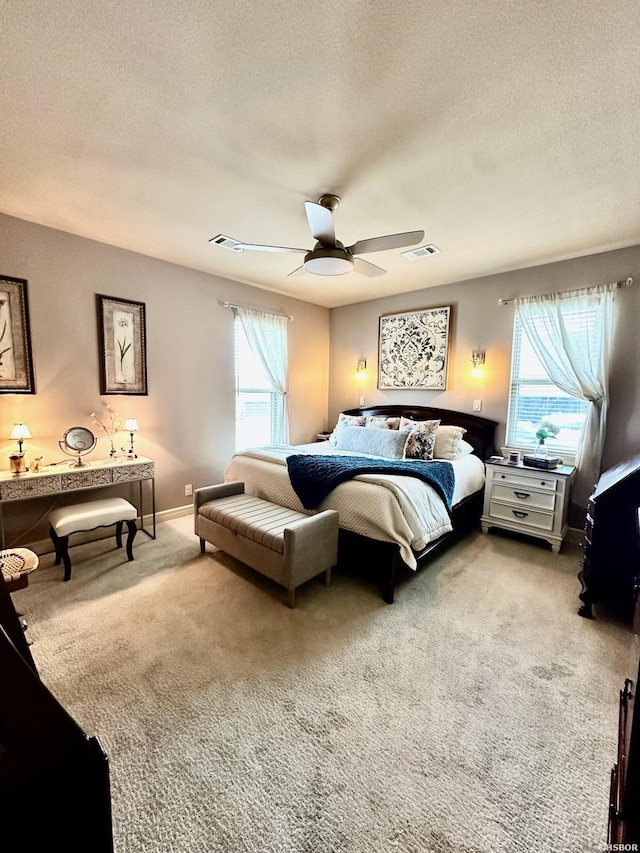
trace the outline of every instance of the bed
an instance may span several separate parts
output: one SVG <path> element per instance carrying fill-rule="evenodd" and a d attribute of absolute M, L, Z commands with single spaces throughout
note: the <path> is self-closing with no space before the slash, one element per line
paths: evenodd
<path fill-rule="evenodd" d="M 362 474 L 339 485 L 313 510 L 305 509 L 291 483 L 287 466 L 287 457 L 294 455 L 333 456 L 356 455 L 325 442 L 294 446 L 276 446 L 248 448 L 235 454 L 225 469 L 225 481 L 240 480 L 248 493 L 299 511 L 308 512 L 334 509 L 338 511 L 340 527 L 339 566 L 362 571 L 368 576 L 375 575 L 386 603 L 394 603 L 396 583 L 426 562 L 428 556 L 476 526 L 481 515 L 484 484 L 484 460 L 493 453 L 496 422 L 475 415 L 430 407 L 401 405 L 379 405 L 346 410 L 342 414 L 350 417 L 405 418 L 414 421 L 439 420 L 442 425 L 455 425 L 465 429 L 464 438 L 471 448 L 467 455 L 450 461 L 455 477 L 455 484 L 450 512 L 435 489 L 414 477 L 377 472 Z"/>

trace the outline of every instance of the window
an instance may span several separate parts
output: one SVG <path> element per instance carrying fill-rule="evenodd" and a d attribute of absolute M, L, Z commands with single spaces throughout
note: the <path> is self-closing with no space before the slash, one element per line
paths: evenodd
<path fill-rule="evenodd" d="M 521 323 L 516 315 L 514 322 L 510 391 L 507 422 L 507 444 L 530 449 L 536 442 L 535 434 L 541 421 L 549 421 L 560 429 L 557 437 L 550 441 L 548 446 L 551 453 L 555 451 L 576 453 L 589 403 L 584 400 L 570 395 L 552 382 L 535 352 Z M 578 334 L 590 318 L 582 312 L 580 316 L 576 315 L 572 324 L 574 333 Z"/>
<path fill-rule="evenodd" d="M 234 320 L 234 343 L 236 390 L 236 417 L 235 446 L 237 450 L 250 446 L 276 443 L 276 428 L 280 403 L 279 396 L 274 390 L 264 371 L 259 359 L 252 352 L 240 319 L 236 316 Z"/>

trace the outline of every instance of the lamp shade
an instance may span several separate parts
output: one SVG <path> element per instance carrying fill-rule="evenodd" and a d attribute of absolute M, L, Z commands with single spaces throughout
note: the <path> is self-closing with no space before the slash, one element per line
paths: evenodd
<path fill-rule="evenodd" d="M 26 423 L 15 423 L 10 434 L 9 438 L 13 440 L 21 440 L 33 438 Z"/>
<path fill-rule="evenodd" d="M 139 431 L 139 426 L 136 418 L 126 418 L 123 428 L 126 431 L 130 432 Z"/>

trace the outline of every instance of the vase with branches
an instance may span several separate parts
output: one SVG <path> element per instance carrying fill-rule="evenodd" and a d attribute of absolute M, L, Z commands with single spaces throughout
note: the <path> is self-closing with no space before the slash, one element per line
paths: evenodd
<path fill-rule="evenodd" d="M 110 447 L 109 456 L 113 458 L 116 454 L 114 439 L 117 433 L 122 431 L 124 419 L 106 403 L 107 415 L 102 419 L 93 411 L 90 416 L 92 424 L 101 428 L 104 432 L 110 443 Z"/>
<path fill-rule="evenodd" d="M 540 423 L 535 435 L 538 440 L 535 452 L 536 457 L 546 457 L 548 454 L 546 443 L 547 439 L 551 439 L 556 438 L 559 433 L 559 428 L 549 420 L 542 420 Z"/>

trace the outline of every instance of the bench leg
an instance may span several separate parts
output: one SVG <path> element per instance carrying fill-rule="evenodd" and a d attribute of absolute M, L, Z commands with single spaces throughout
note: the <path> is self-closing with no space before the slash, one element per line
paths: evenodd
<path fill-rule="evenodd" d="M 69 536 L 58 537 L 58 546 L 61 559 L 64 565 L 64 581 L 69 581 L 71 577 L 71 565 L 68 551 L 69 543 Z M 55 563 L 58 564 L 59 560 Z"/>
<path fill-rule="evenodd" d="M 123 529 L 124 521 L 120 521 L 116 523 L 116 547 L 121 549 L 122 545 L 122 533 Z"/>
<path fill-rule="evenodd" d="M 52 526 L 49 531 L 54 547 L 55 551 L 55 560 L 54 565 L 59 565 L 61 561 L 61 555 L 60 548 L 59 539 Z"/>
<path fill-rule="evenodd" d="M 126 545 L 126 550 L 129 562 L 134 559 L 133 554 L 133 542 L 135 537 L 137 533 L 137 525 L 135 520 L 127 520 L 128 532 L 129 530 Z M 122 522 L 118 523 L 121 527 Z"/>
<path fill-rule="evenodd" d="M 295 607 L 296 592 L 295 588 L 289 588 L 287 591 L 287 603 L 288 607 L 293 608 Z"/>

